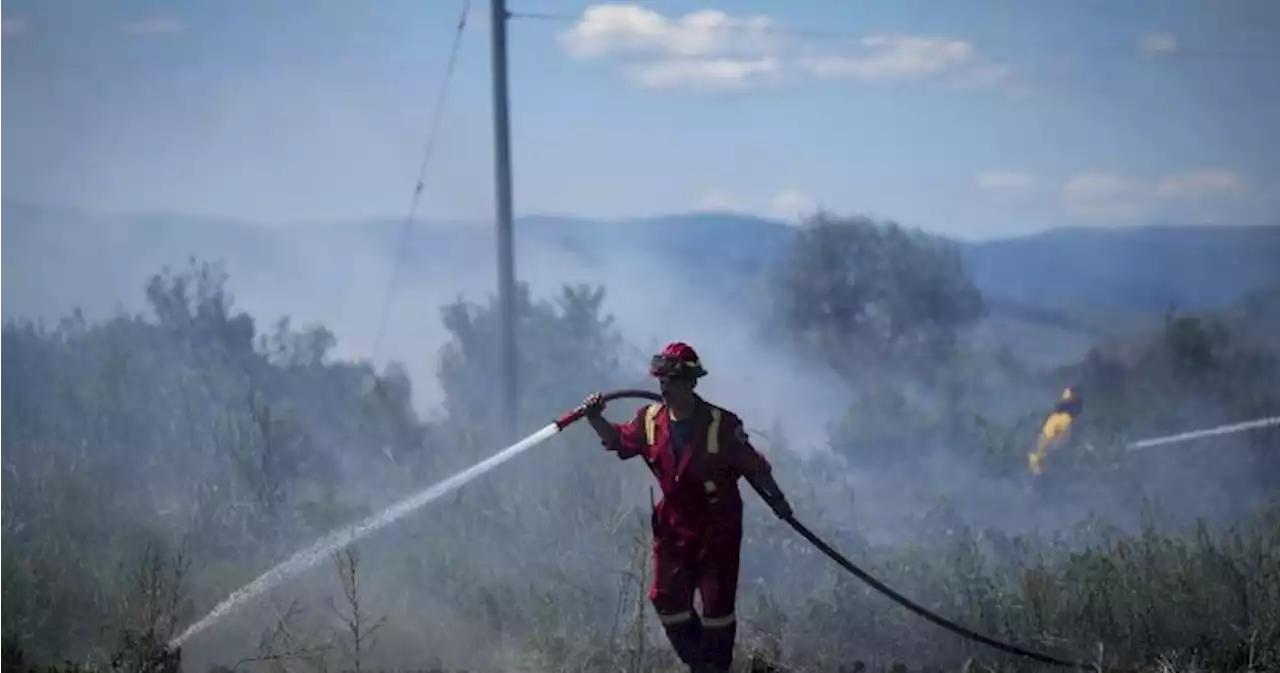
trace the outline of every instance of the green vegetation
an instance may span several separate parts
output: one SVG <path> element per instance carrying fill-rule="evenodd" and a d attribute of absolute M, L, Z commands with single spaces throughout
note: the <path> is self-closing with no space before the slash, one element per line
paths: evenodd
<path fill-rule="evenodd" d="M 867 569 L 928 607 L 993 636 L 1116 669 L 1258 671 L 1280 668 L 1280 509 L 1271 475 L 1280 473 L 1280 432 L 1270 430 L 1147 452 L 1125 451 L 1130 439 L 1276 414 L 1280 407 L 1280 354 L 1267 339 L 1245 338 L 1262 299 L 1229 316 L 1170 315 L 1163 329 L 1140 340 L 1098 348 L 1072 368 L 1038 372 L 1007 353 L 964 338 L 985 305 L 951 244 L 864 219 L 821 218 L 800 233 L 774 278 L 775 336 L 796 360 L 833 367 L 848 391 L 849 413 L 831 429 L 830 452 L 794 452 L 780 430 L 758 436 L 802 519 Z M 164 652 L 166 640 L 270 565 L 338 525 L 374 511 L 495 451 L 495 302 L 445 306 L 441 319 L 451 338 L 437 361 L 445 402 L 439 418 L 418 417 L 405 370 L 336 359 L 334 336 L 322 327 L 295 328 L 286 318 L 264 331 L 231 304 L 224 273 L 195 261 L 185 272 L 158 274 L 146 288 L 151 313 L 90 322 L 77 312 L 54 326 L 14 320 L 3 332 L 3 575 L 5 671 L 70 662 L 62 670 L 174 671 L 180 654 Z M 189 641 L 180 655 L 185 670 L 675 670 L 646 602 L 648 474 L 604 455 L 585 429 L 578 428 L 282 586 Z M 777 660 L 794 670 L 836 670 L 860 660 L 873 669 L 895 663 L 946 670 L 1029 667 L 944 633 L 843 575 L 750 497 L 740 605 L 742 659 Z M 642 354 L 613 326 L 603 288 L 568 287 L 550 301 L 519 295 L 523 418 L 550 418 L 592 390 L 642 385 Z M 1048 474 L 1035 483 L 1025 473 L 1025 455 L 1043 414 L 1066 384 L 1081 385 L 1087 406 L 1071 445 L 1050 453 Z"/>

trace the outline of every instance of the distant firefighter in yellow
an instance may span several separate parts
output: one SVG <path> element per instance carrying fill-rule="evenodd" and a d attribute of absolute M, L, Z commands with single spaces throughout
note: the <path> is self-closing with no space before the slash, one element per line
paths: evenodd
<path fill-rule="evenodd" d="M 1041 432 L 1037 438 L 1036 450 L 1028 455 L 1029 467 L 1031 472 L 1036 475 L 1042 474 L 1044 461 L 1049 447 L 1065 442 L 1069 436 L 1073 420 L 1082 413 L 1083 403 L 1078 393 L 1073 388 L 1065 388 L 1053 411 L 1044 421 Z"/>

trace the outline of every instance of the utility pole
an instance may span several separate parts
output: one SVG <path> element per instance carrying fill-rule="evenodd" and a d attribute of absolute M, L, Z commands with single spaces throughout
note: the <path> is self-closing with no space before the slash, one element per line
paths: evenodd
<path fill-rule="evenodd" d="M 503 429 L 507 439 L 514 441 L 518 430 L 517 415 L 517 382 L 515 286 L 513 239 L 512 184 L 510 159 L 509 92 L 507 72 L 507 23 L 509 17 L 504 0 L 491 0 L 491 54 L 494 136 L 494 166 L 495 174 L 497 261 L 499 290 L 501 345 L 501 373 L 503 381 Z"/>

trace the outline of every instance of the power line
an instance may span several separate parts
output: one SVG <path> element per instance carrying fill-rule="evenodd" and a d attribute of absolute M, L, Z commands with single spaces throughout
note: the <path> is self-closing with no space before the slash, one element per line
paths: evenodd
<path fill-rule="evenodd" d="M 452 45 L 442 81 L 437 92 L 431 120 L 409 208 L 401 228 L 398 244 L 394 251 L 394 257 L 391 277 L 375 335 L 372 351 L 376 354 L 380 347 L 391 306 L 399 279 L 400 269 L 403 263 L 410 233 L 416 218 L 416 213 L 425 185 L 425 173 L 435 145 L 444 106 L 447 100 L 468 15 L 470 11 L 470 0 L 464 0 L 458 23 L 455 30 Z"/>
<path fill-rule="evenodd" d="M 1023 43 L 974 41 L 982 50 L 994 53 L 1003 52 L 1030 51 L 1051 52 L 1057 54 L 1078 54 L 1099 57 L 1130 58 L 1144 58 L 1155 60 L 1280 61 L 1280 51 L 1270 50 L 1230 50 L 1203 48 L 1189 48 L 1174 44 L 1169 50 L 1148 54 L 1135 46 L 1125 47 L 1068 47 L 1052 44 L 1028 42 Z M 801 38 L 811 40 L 845 42 L 853 43 L 876 36 L 872 34 L 819 28 L 776 26 L 763 31 L 774 36 Z M 583 19 L 582 15 L 540 12 L 509 12 L 509 18 L 564 24 L 580 23 Z M 717 28 L 729 33 L 751 33 L 759 37 L 762 31 L 760 27 L 726 25 Z"/>

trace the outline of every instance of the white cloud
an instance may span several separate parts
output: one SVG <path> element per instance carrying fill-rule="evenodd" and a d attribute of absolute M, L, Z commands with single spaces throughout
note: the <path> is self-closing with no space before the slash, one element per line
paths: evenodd
<path fill-rule="evenodd" d="M 1100 172 L 1079 174 L 1067 179 L 1062 191 L 1063 203 L 1069 214 L 1086 218 L 1128 221 L 1157 217 L 1188 218 L 1212 218 L 1220 215 L 1223 207 L 1237 205 L 1250 190 L 1247 182 L 1238 175 L 1225 171 L 1200 171 L 1169 175 L 1154 181 L 1146 181 L 1111 173 Z"/>
<path fill-rule="evenodd" d="M 184 31 L 184 24 L 176 18 L 160 16 L 155 16 L 128 23 L 123 27 L 125 32 L 134 35 L 144 36 L 157 35 L 172 35 Z"/>
<path fill-rule="evenodd" d="M 22 17 L 13 16 L 0 18 L 0 34 L 4 38 L 9 38 L 14 37 L 26 31 L 27 27 L 27 23 L 26 19 Z"/>
<path fill-rule="evenodd" d="M 1146 55 L 1153 56 L 1173 53 L 1177 50 L 1178 46 L 1176 38 L 1168 34 L 1146 34 L 1139 40 L 1138 47 L 1139 51 Z"/>
<path fill-rule="evenodd" d="M 1009 201 L 1022 199 L 1034 192 L 1038 188 L 1038 183 L 1035 177 L 1027 173 L 1003 171 L 987 171 L 979 174 L 976 179 L 977 187 L 997 199 Z"/>
<path fill-rule="evenodd" d="M 796 222 L 812 214 L 819 208 L 815 199 L 797 189 L 788 187 L 780 190 L 773 198 L 768 209 L 768 214 L 773 217 L 789 221 Z"/>
<path fill-rule="evenodd" d="M 678 18 L 669 18 L 650 9 L 632 5 L 594 5 L 586 9 L 580 22 L 559 35 L 560 44 L 572 56 L 579 59 L 593 59 L 621 55 L 645 59 L 625 68 L 632 81 L 645 88 L 743 89 L 753 84 L 776 80 L 782 66 L 776 55 L 781 46 L 771 18 L 761 15 L 735 17 L 713 10 L 697 11 Z"/>
<path fill-rule="evenodd" d="M 1155 192 L 1159 198 L 1185 200 L 1201 200 L 1236 197 L 1247 191 L 1248 185 L 1240 176 L 1226 171 L 1202 171 L 1166 177 L 1156 185 Z"/>
<path fill-rule="evenodd" d="M 973 47 L 965 41 L 945 38 L 932 38 L 905 36 L 871 36 L 858 41 L 862 53 L 855 55 L 828 56 L 803 59 L 800 65 L 819 78 L 845 78 L 880 81 L 925 77 L 956 69 L 971 62 L 974 57 Z"/>
<path fill-rule="evenodd" d="M 622 53 L 634 53 L 672 57 L 693 57 L 732 53 L 767 53 L 777 49 L 777 38 L 773 35 L 774 21 L 767 16 L 759 15 L 737 18 L 718 11 L 706 10 L 691 13 L 676 19 L 669 18 L 655 11 L 635 5 L 616 4 L 588 6 L 578 24 L 558 35 L 560 42 L 571 55 L 578 58 L 593 58 Z"/>
<path fill-rule="evenodd" d="M 576 24 L 557 35 L 560 45 L 573 59 L 590 60 L 615 57 L 629 60 L 624 69 L 637 85 L 650 88 L 742 88 L 779 81 L 785 75 L 800 74 L 827 80 L 848 80 L 872 82 L 897 81 L 949 75 L 954 86 L 966 88 L 1001 86 L 1012 77 L 1009 66 L 979 60 L 971 43 L 954 38 L 901 35 L 872 35 L 854 41 L 846 48 L 808 42 L 767 15 L 734 15 L 708 9 L 674 17 L 632 3 L 589 6 Z"/>
<path fill-rule="evenodd" d="M 630 69 L 631 76 L 640 85 L 646 88 L 669 88 L 730 89 L 743 88 L 763 81 L 776 79 L 780 71 L 780 64 L 777 58 L 764 57 L 755 59 L 716 58 L 710 59 L 678 59 L 664 60 L 636 65 Z"/>

